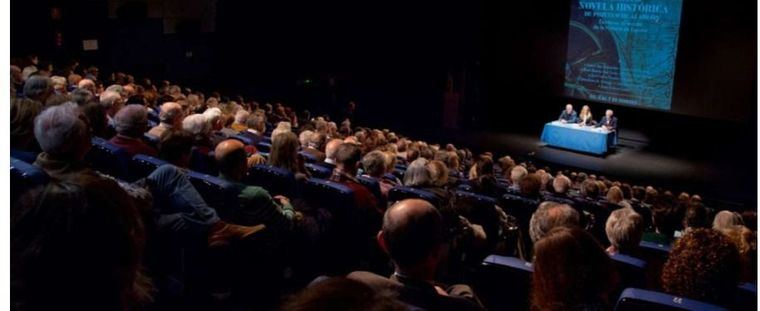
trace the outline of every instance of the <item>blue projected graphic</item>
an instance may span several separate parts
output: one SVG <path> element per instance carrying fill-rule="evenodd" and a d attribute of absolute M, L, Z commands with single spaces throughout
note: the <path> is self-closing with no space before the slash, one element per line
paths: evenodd
<path fill-rule="evenodd" d="M 682 0 L 573 0 L 568 35 L 568 43 L 564 90 L 566 96 L 579 99 L 641 107 L 669 110 L 671 106 L 676 53 L 682 5 Z"/>

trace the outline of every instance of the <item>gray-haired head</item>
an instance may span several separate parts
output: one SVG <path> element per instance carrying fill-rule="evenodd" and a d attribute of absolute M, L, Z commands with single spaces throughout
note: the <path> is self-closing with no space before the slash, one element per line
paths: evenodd
<path fill-rule="evenodd" d="M 431 185 L 433 181 L 431 174 L 427 166 L 428 160 L 424 158 L 418 158 L 409 165 L 406 170 L 404 174 L 404 185 L 409 187 L 420 186 L 424 186 Z"/>
<path fill-rule="evenodd" d="M 724 210 L 719 212 L 718 212 L 714 218 L 712 227 L 716 230 L 722 231 L 738 225 L 744 225 L 743 218 L 737 213 L 732 211 Z"/>
<path fill-rule="evenodd" d="M 73 102 L 80 106 L 83 106 L 95 98 L 93 94 L 93 93 L 86 89 L 76 89 L 70 93 L 70 97 Z"/>
<path fill-rule="evenodd" d="M 235 113 L 234 119 L 235 123 L 241 124 L 245 124 L 247 117 L 248 119 L 249 114 L 250 113 L 245 110 L 241 109 Z"/>
<path fill-rule="evenodd" d="M 535 243 L 546 235 L 552 228 L 563 226 L 567 227 L 580 225 L 580 216 L 578 212 L 568 205 L 549 201 L 541 203 L 531 217 L 529 225 L 529 233 L 531 240 Z"/>
<path fill-rule="evenodd" d="M 29 77 L 26 81 L 23 88 L 24 95 L 29 98 L 40 101 L 44 103 L 47 97 L 51 94 L 53 90 L 52 81 L 48 77 L 40 75 L 35 75 Z"/>
<path fill-rule="evenodd" d="M 381 177 L 385 174 L 386 162 L 386 155 L 381 151 L 375 150 L 366 154 L 362 159 L 362 165 L 366 174 L 375 177 Z"/>
<path fill-rule="evenodd" d="M 172 125 L 178 125 L 183 116 L 182 106 L 175 102 L 167 102 L 162 104 L 160 108 L 159 118 L 161 123 Z"/>
<path fill-rule="evenodd" d="M 182 128 L 190 133 L 197 138 L 207 137 L 211 128 L 207 117 L 202 114 L 193 114 L 186 117 L 185 118 L 182 123 Z"/>
<path fill-rule="evenodd" d="M 130 137 L 137 138 L 141 137 L 145 131 L 147 126 L 147 113 L 144 107 L 140 105 L 127 105 L 116 113 L 114 120 L 115 131 L 119 134 Z"/>
<path fill-rule="evenodd" d="M 106 90 L 99 97 L 101 105 L 103 105 L 106 110 L 110 110 L 114 108 L 115 105 L 118 111 L 118 109 L 122 100 L 122 96 L 119 92 L 111 90 L 112 91 Z"/>
<path fill-rule="evenodd" d="M 123 97 L 127 97 L 128 95 L 125 89 L 122 85 L 116 84 L 114 84 L 109 86 L 104 90 L 107 91 L 115 92 L 117 93 Z"/>
<path fill-rule="evenodd" d="M 35 118 L 34 135 L 42 150 L 47 153 L 58 157 L 75 160 L 81 160 L 89 147 L 91 146 L 89 128 L 76 104 L 72 102 L 68 102 L 64 104 L 50 107 L 46 109 Z"/>
<path fill-rule="evenodd" d="M 618 252 L 629 253 L 637 248 L 641 240 L 644 231 L 643 218 L 631 208 L 619 208 L 611 213 L 606 222 L 605 231 L 608 238 L 611 244 Z"/>

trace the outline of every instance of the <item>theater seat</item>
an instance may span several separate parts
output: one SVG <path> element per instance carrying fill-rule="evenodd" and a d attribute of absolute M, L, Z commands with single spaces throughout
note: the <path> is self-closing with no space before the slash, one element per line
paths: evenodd
<path fill-rule="evenodd" d="M 49 180 L 49 176 L 41 169 L 29 163 L 11 157 L 10 167 L 11 171 L 11 204 L 13 204 L 19 196 L 29 189 L 36 186 L 46 184 Z"/>
<path fill-rule="evenodd" d="M 218 173 L 216 166 L 216 162 L 212 152 L 206 153 L 200 149 L 196 147 L 192 147 L 190 157 L 190 163 L 189 165 L 190 169 L 200 173 L 216 176 Z"/>
<path fill-rule="evenodd" d="M 529 310 L 529 298 L 533 268 L 531 263 L 515 257 L 510 257 L 495 255 L 490 255 L 484 259 L 474 276 L 473 285 L 480 299 L 488 310 Z"/>
<path fill-rule="evenodd" d="M 91 140 L 93 146 L 86 156 L 85 161 L 91 165 L 93 169 L 105 174 L 130 182 L 136 180 L 130 171 L 130 164 L 131 158 L 125 150 L 120 147 L 111 144 L 101 138 L 95 137 Z"/>
<path fill-rule="evenodd" d="M 743 283 L 739 285 L 739 289 L 737 293 L 735 309 L 743 311 L 757 310 L 757 283 Z"/>
<path fill-rule="evenodd" d="M 290 198 L 300 197 L 300 190 L 294 174 L 286 169 L 264 164 L 260 164 L 250 168 L 244 182 L 247 184 L 263 187 L 272 195 L 283 195 Z"/>
<path fill-rule="evenodd" d="M 139 154 L 133 157 L 130 164 L 131 164 L 132 172 L 136 179 L 144 178 L 151 174 L 154 170 L 163 165 L 169 163 L 165 161 L 151 156 Z"/>
<path fill-rule="evenodd" d="M 332 170 L 323 166 L 318 165 L 313 163 L 307 163 L 306 162 L 305 167 L 312 177 L 314 177 L 322 179 L 326 179 L 330 177 L 332 173 Z"/>
<path fill-rule="evenodd" d="M 315 178 L 308 178 L 304 184 L 303 189 L 303 197 L 307 202 L 315 207 L 326 209 L 335 215 L 339 215 L 351 210 L 355 209 L 355 202 L 353 190 L 342 184 L 327 180 Z"/>
<path fill-rule="evenodd" d="M 230 136 L 231 139 L 235 139 L 241 141 L 243 144 L 253 146 L 254 144 L 254 143 L 253 139 L 244 135 L 237 134 Z"/>
<path fill-rule="evenodd" d="M 271 142 L 268 143 L 263 141 L 259 141 L 255 146 L 259 152 L 270 153 L 271 149 Z"/>
<path fill-rule="evenodd" d="M 147 114 L 148 120 L 156 124 L 160 123 L 159 113 L 156 110 L 152 109 L 148 109 Z"/>
<path fill-rule="evenodd" d="M 622 292 L 623 289 L 628 288 L 646 288 L 647 284 L 646 269 L 646 261 L 634 257 L 621 254 L 616 254 L 610 256 L 617 271 L 620 278 L 619 291 L 615 294 Z"/>
<path fill-rule="evenodd" d="M 357 176 L 356 179 L 363 185 L 370 190 L 379 202 L 385 202 L 385 200 L 381 193 L 379 181 L 373 178 L 365 176 Z"/>
<path fill-rule="evenodd" d="M 615 309 L 617 311 L 634 311 L 643 310 L 662 311 L 689 310 L 712 311 L 722 311 L 728 309 L 715 305 L 690 299 L 658 292 L 634 288 L 626 288 L 623 292 L 617 302 Z"/>
<path fill-rule="evenodd" d="M 210 206 L 216 209 L 217 213 L 222 219 L 227 220 L 231 217 L 233 212 L 238 208 L 238 195 L 240 190 L 232 183 L 213 176 L 192 171 L 188 171 L 187 176 L 195 188 L 201 195 L 206 203 Z"/>
<path fill-rule="evenodd" d="M 21 150 L 17 149 L 11 148 L 10 152 L 10 156 L 13 158 L 29 163 L 34 163 L 39 153 L 38 152 Z"/>
<path fill-rule="evenodd" d="M 465 191 L 459 190 L 455 192 L 457 210 L 472 223 L 482 225 L 489 242 L 492 246 L 500 240 L 500 228 L 499 215 L 495 207 L 498 203 L 497 199 L 487 196 Z"/>
<path fill-rule="evenodd" d="M 299 155 L 303 157 L 305 163 L 314 163 L 318 162 L 318 158 L 312 154 L 307 152 L 301 151 L 299 151 Z"/>
<path fill-rule="evenodd" d="M 159 149 L 160 138 L 156 136 L 147 133 L 143 133 L 143 141 L 150 146 L 157 150 Z"/>
<path fill-rule="evenodd" d="M 404 186 L 393 187 L 389 192 L 388 197 L 388 202 L 394 202 L 406 199 L 414 198 L 426 200 L 435 206 L 439 206 L 440 204 L 439 200 L 434 194 L 427 191 Z"/>

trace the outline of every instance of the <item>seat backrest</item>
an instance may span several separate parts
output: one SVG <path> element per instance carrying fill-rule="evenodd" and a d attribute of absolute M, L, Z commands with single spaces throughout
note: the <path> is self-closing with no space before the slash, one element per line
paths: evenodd
<path fill-rule="evenodd" d="M 363 185 L 373 193 L 373 194 L 379 202 L 384 201 L 385 201 L 383 196 L 382 195 L 379 181 L 373 178 L 365 176 L 357 176 L 356 179 Z"/>
<path fill-rule="evenodd" d="M 11 157 L 11 161 L 10 165 L 11 171 L 11 204 L 13 204 L 19 196 L 29 189 L 36 186 L 45 184 L 49 181 L 49 177 L 43 170 L 38 167 L 15 158 Z"/>
<path fill-rule="evenodd" d="M 130 165 L 131 157 L 123 148 L 113 145 L 101 138 L 95 137 L 92 140 L 92 147 L 85 157 L 85 161 L 91 165 L 96 170 L 102 173 L 130 182 L 136 180 L 130 171 Z"/>
<path fill-rule="evenodd" d="M 440 206 L 441 202 L 439 202 L 438 198 L 434 194 L 427 191 L 405 186 L 398 186 L 391 189 L 388 194 L 388 202 L 394 202 L 406 199 L 414 198 L 426 200 L 435 206 Z"/>
<path fill-rule="evenodd" d="M 644 288 L 647 286 L 646 271 L 646 261 L 631 256 L 620 254 L 615 254 L 610 256 L 617 271 L 620 278 L 620 284 L 621 290 L 629 287 L 640 288 Z"/>
<path fill-rule="evenodd" d="M 250 168 L 245 179 L 245 183 L 251 185 L 259 186 L 265 188 L 271 195 L 283 195 L 289 198 L 300 197 L 300 190 L 295 178 L 295 174 L 285 169 L 265 164 L 261 164 Z"/>
<path fill-rule="evenodd" d="M 499 215 L 495 207 L 498 203 L 497 199 L 487 196 L 460 190 L 455 191 L 456 199 L 455 204 L 458 211 L 471 222 L 482 225 L 489 242 L 496 243 L 500 237 L 500 228 Z"/>
<path fill-rule="evenodd" d="M 258 142 L 255 146 L 259 152 L 270 153 L 271 149 L 271 142 L 266 142 L 263 140 L 259 142 Z"/>
<path fill-rule="evenodd" d="M 34 163 L 39 153 L 38 152 L 21 150 L 17 149 L 11 148 L 10 153 L 11 157 L 25 162 L 28 163 Z"/>
<path fill-rule="evenodd" d="M 404 178 L 404 176 L 405 170 L 402 170 L 398 168 L 395 168 L 392 173 L 394 176 L 401 180 L 405 179 Z"/>
<path fill-rule="evenodd" d="M 656 242 L 641 241 L 639 244 L 639 249 L 642 253 L 647 254 L 651 254 L 666 260 L 670 252 L 672 246 L 671 245 L 655 243 Z"/>
<path fill-rule="evenodd" d="M 312 163 L 305 163 L 305 168 L 308 170 L 312 177 L 314 177 L 322 179 L 326 179 L 330 177 L 333 171 L 326 167 Z"/>
<path fill-rule="evenodd" d="M 739 289 L 737 293 L 736 301 L 735 305 L 735 309 L 743 311 L 746 310 L 757 310 L 757 284 L 747 282 L 739 285 Z"/>
<path fill-rule="evenodd" d="M 159 113 L 155 110 L 153 109 L 148 109 L 148 113 L 147 114 L 148 120 L 153 122 L 157 124 L 158 123 L 160 123 Z"/>
<path fill-rule="evenodd" d="M 143 139 L 142 140 L 147 144 L 157 150 L 159 146 L 160 138 L 148 133 L 144 133 L 143 135 Z"/>
<path fill-rule="evenodd" d="M 339 183 L 323 179 L 315 178 L 310 178 L 305 181 L 303 188 L 303 197 L 307 202 L 315 207 L 323 208 L 336 215 L 344 214 L 348 211 L 356 209 L 356 204 L 353 190 L 347 186 Z"/>
<path fill-rule="evenodd" d="M 218 174 L 218 171 L 216 167 L 216 161 L 213 155 L 213 151 L 208 153 L 202 151 L 202 149 L 196 147 L 192 147 L 191 151 L 189 168 L 197 172 L 214 176 Z"/>
<path fill-rule="evenodd" d="M 690 299 L 658 292 L 634 288 L 626 288 L 623 292 L 617 302 L 615 310 L 619 311 L 650 310 L 662 311 L 679 310 L 721 311 L 728 309 L 715 305 Z"/>
<path fill-rule="evenodd" d="M 165 161 L 151 156 L 139 154 L 133 157 L 130 164 L 132 169 L 133 175 L 138 179 L 147 177 L 149 175 L 159 167 L 169 163 Z"/>
<path fill-rule="evenodd" d="M 230 136 L 231 139 L 235 139 L 240 141 L 246 145 L 254 146 L 254 140 L 251 138 L 247 136 L 239 134 L 237 134 Z"/>
<path fill-rule="evenodd" d="M 305 163 L 314 163 L 318 161 L 318 158 L 312 154 L 307 152 L 301 151 L 299 151 L 299 155 L 303 157 Z"/>
<path fill-rule="evenodd" d="M 511 257 L 495 255 L 490 255 L 484 259 L 474 276 L 473 285 L 480 299 L 488 310 L 529 310 L 529 298 L 533 268 L 531 263 L 515 257 Z"/>
<path fill-rule="evenodd" d="M 203 198 L 208 205 L 214 208 L 222 219 L 228 220 L 231 216 L 238 208 L 238 199 L 239 189 L 232 183 L 213 176 L 192 171 L 188 171 L 187 176 L 195 188 Z"/>

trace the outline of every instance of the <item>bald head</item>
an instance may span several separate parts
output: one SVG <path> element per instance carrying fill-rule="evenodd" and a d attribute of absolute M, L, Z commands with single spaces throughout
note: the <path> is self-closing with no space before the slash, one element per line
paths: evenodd
<path fill-rule="evenodd" d="M 426 201 L 418 199 L 407 199 L 396 203 L 386 211 L 383 221 L 381 236 L 384 246 L 391 258 L 397 266 L 403 269 L 417 266 L 432 258 L 436 259 L 443 241 L 443 227 L 441 215 L 433 205 Z"/>
<path fill-rule="evenodd" d="M 247 156 L 242 142 L 232 139 L 228 139 L 219 143 L 215 149 L 215 157 L 219 171 L 222 175 L 234 180 L 239 181 L 244 174 L 247 168 Z"/>
<path fill-rule="evenodd" d="M 343 142 L 343 140 L 339 139 L 331 139 L 327 144 L 325 150 L 326 158 L 330 159 L 335 160 L 335 156 L 338 149 Z"/>

